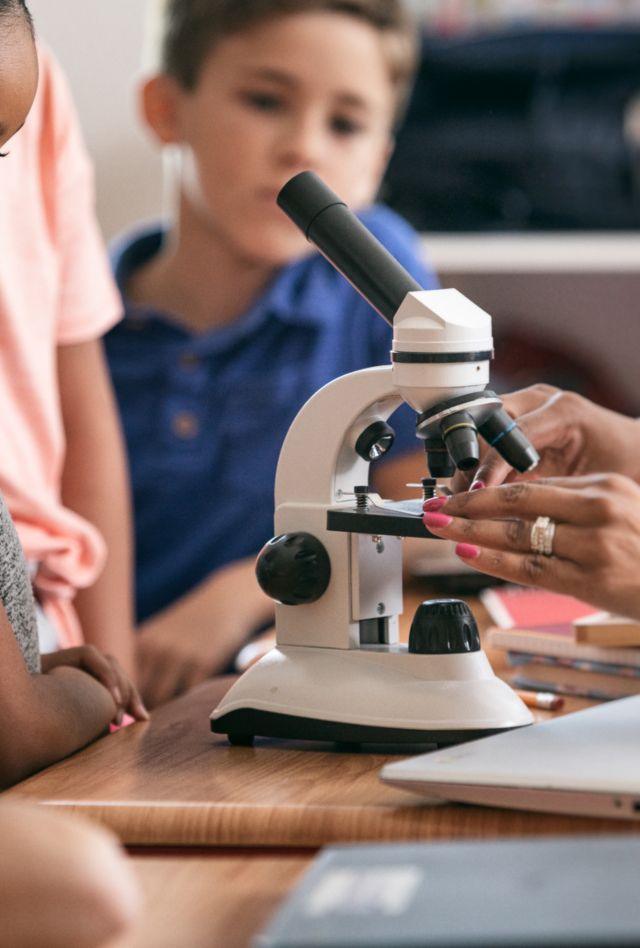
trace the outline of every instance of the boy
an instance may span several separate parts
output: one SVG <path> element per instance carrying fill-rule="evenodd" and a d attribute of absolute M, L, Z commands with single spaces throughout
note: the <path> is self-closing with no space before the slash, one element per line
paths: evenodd
<path fill-rule="evenodd" d="M 416 54 L 415 32 L 398 0 L 170 0 L 164 6 L 162 57 L 159 71 L 142 89 L 143 112 L 155 139 L 179 152 L 174 221 L 130 235 L 115 250 L 115 273 L 125 300 L 126 318 L 107 336 L 107 352 L 127 437 L 133 482 L 137 557 L 138 657 L 144 697 L 153 705 L 223 669 L 249 634 L 272 618 L 272 605 L 257 587 L 253 574 L 254 556 L 272 532 L 274 474 L 281 443 L 297 410 L 321 385 L 346 372 L 389 361 L 389 328 L 308 244 L 275 204 L 277 192 L 297 171 L 313 169 L 356 210 L 372 202 L 392 147 L 392 129 L 406 98 Z M 364 214 L 365 222 L 425 287 L 435 282 L 419 261 L 415 234 L 389 210 L 377 206 Z M 422 470 L 413 458 L 389 464 L 376 484 L 386 494 Z M 399 431 L 400 452 L 417 444 L 409 428 Z"/>

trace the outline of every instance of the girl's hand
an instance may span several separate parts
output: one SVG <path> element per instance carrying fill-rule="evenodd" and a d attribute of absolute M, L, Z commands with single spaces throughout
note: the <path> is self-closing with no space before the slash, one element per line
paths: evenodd
<path fill-rule="evenodd" d="M 600 474 L 569 478 L 548 478 L 537 481 L 512 483 L 425 501 L 424 524 L 432 534 L 457 542 L 456 553 L 474 569 L 515 583 L 533 585 L 574 596 L 603 609 L 640 620 L 640 487 L 632 479 L 616 474 Z M 533 553 L 531 549 L 531 528 L 539 516 L 549 517 L 555 524 L 552 556 Z"/>
<path fill-rule="evenodd" d="M 114 657 L 103 653 L 92 645 L 84 645 L 41 655 L 42 670 L 45 674 L 58 667 L 69 666 L 82 670 L 96 679 L 109 691 L 116 706 L 116 713 L 113 723 L 120 726 L 125 712 L 137 720 L 149 720 L 149 715 L 136 688 Z"/>
<path fill-rule="evenodd" d="M 564 391 L 545 384 L 539 384 L 503 397 L 504 407 L 511 416 L 518 419 L 518 425 L 540 454 L 540 463 L 531 473 L 520 474 L 512 469 L 497 452 L 481 442 L 481 460 L 471 479 L 484 487 L 506 482 L 529 480 L 544 477 L 581 475 L 603 471 L 614 471 L 632 478 L 640 483 L 640 423 L 636 420 L 601 407 L 576 393 Z M 469 484 L 469 476 L 457 472 L 453 484 L 455 490 L 466 490 Z"/>

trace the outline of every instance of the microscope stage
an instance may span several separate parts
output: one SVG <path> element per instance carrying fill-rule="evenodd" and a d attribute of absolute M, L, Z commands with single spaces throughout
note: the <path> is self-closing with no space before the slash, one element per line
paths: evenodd
<path fill-rule="evenodd" d="M 439 539 L 427 530 L 422 521 L 423 510 L 421 500 L 414 499 L 410 500 L 383 502 L 382 507 L 371 503 L 367 509 L 352 507 L 328 508 L 327 513 L 327 529 L 331 531 L 386 536 L 415 537 L 422 539 Z"/>

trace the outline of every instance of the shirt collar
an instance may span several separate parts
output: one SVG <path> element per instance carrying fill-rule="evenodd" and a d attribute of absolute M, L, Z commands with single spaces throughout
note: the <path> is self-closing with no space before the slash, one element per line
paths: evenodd
<path fill-rule="evenodd" d="M 311 253 L 281 268 L 265 290 L 239 319 L 229 326 L 213 330 L 211 334 L 226 339 L 250 334 L 266 321 L 274 318 L 288 324 L 315 327 L 326 322 L 328 303 L 343 286 L 343 279 L 334 268 L 315 252 Z M 160 250 L 168 228 L 159 222 L 145 227 L 114 241 L 111 250 L 112 265 L 116 282 L 126 304 L 126 320 L 147 322 L 154 319 L 166 322 L 171 322 L 171 314 L 158 311 L 152 313 L 127 300 L 125 289 L 130 274 L 156 254 Z"/>

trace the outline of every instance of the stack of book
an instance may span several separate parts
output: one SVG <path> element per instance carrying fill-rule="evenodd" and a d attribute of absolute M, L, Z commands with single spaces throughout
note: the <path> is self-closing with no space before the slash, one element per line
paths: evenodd
<path fill-rule="evenodd" d="M 514 688 L 565 694 L 599 700 L 611 700 L 640 693 L 640 622 L 601 612 L 571 597 L 523 587 L 503 586 L 484 590 L 480 597 L 495 624 L 487 633 L 484 641 L 490 649 L 505 651 L 510 670 L 509 679 Z"/>

